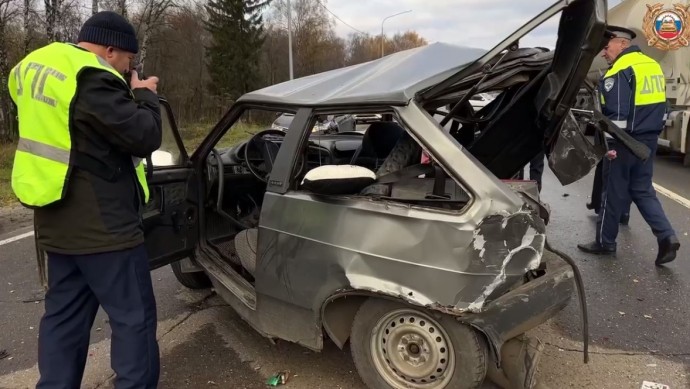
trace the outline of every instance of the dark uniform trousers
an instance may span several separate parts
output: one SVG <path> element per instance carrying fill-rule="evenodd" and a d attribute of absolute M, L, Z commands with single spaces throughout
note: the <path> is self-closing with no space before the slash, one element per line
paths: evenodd
<path fill-rule="evenodd" d="M 639 140 L 651 149 L 651 157 L 645 162 L 636 157 L 629 149 L 616 142 L 611 143 L 612 149 L 616 151 L 617 157 L 612 160 L 605 160 L 603 166 L 603 175 L 606 180 L 603 190 L 602 203 L 602 210 L 599 214 L 597 225 L 597 241 L 607 248 L 615 249 L 621 215 L 629 209 L 631 201 L 635 203 L 642 216 L 651 228 L 658 242 L 675 234 L 673 228 L 665 215 L 652 184 L 654 154 L 655 155 L 657 147 L 657 141 L 654 137 L 647 140 Z"/>
<path fill-rule="evenodd" d="M 141 245 L 132 249 L 92 255 L 67 255 L 48 253 L 48 277 L 49 287 L 45 301 L 45 313 L 42 319 L 39 334 L 38 364 L 41 377 L 37 385 L 38 389 L 63 389 L 80 388 L 90 342 L 89 334 L 100 304 L 108 315 L 112 331 L 111 350 L 111 365 L 116 375 L 114 388 L 156 388 L 159 376 L 159 351 L 156 339 L 157 314 L 145 246 Z"/>

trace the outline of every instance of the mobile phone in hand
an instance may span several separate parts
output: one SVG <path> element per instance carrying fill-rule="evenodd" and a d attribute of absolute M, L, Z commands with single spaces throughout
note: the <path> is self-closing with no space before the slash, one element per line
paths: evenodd
<path fill-rule="evenodd" d="M 125 73 L 124 77 L 128 85 L 131 84 L 131 80 L 132 74 L 131 70 L 136 70 L 139 80 L 143 80 L 147 78 L 143 75 L 143 65 L 140 63 L 133 67 L 126 73 Z"/>

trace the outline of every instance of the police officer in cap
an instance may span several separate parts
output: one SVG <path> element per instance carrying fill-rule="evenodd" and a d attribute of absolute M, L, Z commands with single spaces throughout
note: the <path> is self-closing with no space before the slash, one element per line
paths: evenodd
<path fill-rule="evenodd" d="M 579 249 L 592 254 L 614 254 L 616 250 L 616 239 L 622 214 L 630 202 L 634 202 L 657 238 L 659 249 L 655 264 L 660 265 L 673 261 L 680 246 L 674 230 L 667 218 L 652 186 L 653 160 L 657 147 L 657 139 L 663 127 L 666 102 L 664 74 L 659 64 L 651 58 L 641 52 L 640 47 L 630 44 L 637 34 L 627 28 L 611 26 L 607 29 L 608 42 L 603 50 L 603 56 L 610 65 L 599 86 L 603 113 L 622 129 L 626 131 L 635 139 L 650 148 L 652 157 L 645 162 L 636 157 L 629 149 L 614 140 L 610 140 L 611 147 L 607 154 L 606 183 L 602 198 L 601 211 L 598 216 L 595 242 L 577 245 Z"/>
<path fill-rule="evenodd" d="M 149 195 L 142 159 L 160 147 L 162 140 L 162 125 L 156 76 L 141 80 L 134 71 L 128 84 L 124 76 L 139 48 L 134 27 L 124 17 L 112 12 L 104 11 L 91 16 L 81 28 L 76 44 L 55 42 L 33 51 L 15 65 L 10 74 L 8 88 L 18 110 L 19 140 L 12 173 L 12 189 L 21 203 L 33 210 L 39 248 L 47 253 L 48 287 L 45 299 L 45 312 L 40 323 L 38 338 L 38 368 L 40 376 L 36 389 L 80 388 L 89 349 L 90 330 L 100 306 L 107 313 L 112 331 L 111 365 L 116 374 L 115 388 L 156 388 L 159 378 L 159 349 L 156 337 L 157 313 L 144 238 L 142 212 Z"/>

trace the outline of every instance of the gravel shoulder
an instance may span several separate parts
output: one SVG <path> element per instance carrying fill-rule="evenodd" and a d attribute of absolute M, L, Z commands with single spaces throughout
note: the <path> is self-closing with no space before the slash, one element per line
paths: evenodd
<path fill-rule="evenodd" d="M 33 211 L 20 205 L 11 205 L 0 207 L 0 236 L 22 228 L 30 226 L 33 224 Z"/>

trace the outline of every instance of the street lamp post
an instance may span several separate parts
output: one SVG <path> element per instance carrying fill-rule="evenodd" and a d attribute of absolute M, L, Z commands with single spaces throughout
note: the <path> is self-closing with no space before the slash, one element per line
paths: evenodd
<path fill-rule="evenodd" d="M 293 59 L 292 40 L 292 36 L 291 15 L 291 11 L 290 0 L 287 0 L 287 19 L 288 29 L 289 63 L 289 72 L 290 80 L 292 80 L 294 76 L 293 73 Z"/>
<path fill-rule="evenodd" d="M 396 16 L 407 13 L 412 12 L 412 10 L 408 10 L 396 14 L 390 15 L 383 19 L 381 25 L 381 57 L 385 56 L 384 55 L 384 32 L 383 28 L 384 22 L 388 19 L 393 17 Z"/>

